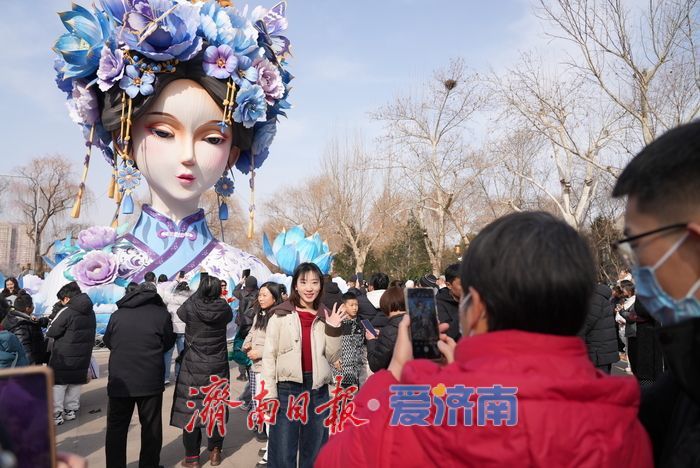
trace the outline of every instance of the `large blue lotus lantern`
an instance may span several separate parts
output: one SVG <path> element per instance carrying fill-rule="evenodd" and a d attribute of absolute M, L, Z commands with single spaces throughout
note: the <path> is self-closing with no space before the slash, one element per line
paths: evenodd
<path fill-rule="evenodd" d="M 296 226 L 279 234 L 271 244 L 266 234 L 263 235 L 263 251 L 269 261 L 280 269 L 284 274 L 291 275 L 299 264 L 307 262 L 315 263 L 324 274 L 329 274 L 333 258 L 327 243 L 323 241 L 317 232 L 307 238 L 303 226 Z"/>

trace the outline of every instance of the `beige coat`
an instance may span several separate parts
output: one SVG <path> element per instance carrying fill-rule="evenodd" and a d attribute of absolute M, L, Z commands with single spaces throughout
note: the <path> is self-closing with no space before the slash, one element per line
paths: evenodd
<path fill-rule="evenodd" d="M 277 398 L 277 382 L 284 380 L 303 384 L 301 332 L 301 322 L 292 304 L 288 301 L 275 308 L 274 313 L 269 320 L 266 333 L 262 364 L 262 376 L 265 383 L 265 388 L 270 391 L 266 399 Z M 332 382 L 331 363 L 337 361 L 340 357 L 341 329 L 331 327 L 325 324 L 325 308 L 322 304 L 313 323 L 311 334 L 312 339 L 311 346 L 313 370 L 313 381 L 312 388 L 315 389 Z"/>
<path fill-rule="evenodd" d="M 257 350 L 261 357 L 260 359 L 252 360 L 252 371 L 258 373 L 262 373 L 262 359 L 266 336 L 266 329 L 256 329 L 255 327 L 258 315 L 256 314 L 253 321 L 253 324 L 247 336 L 244 341 L 242 348 L 245 350 L 249 344 L 251 346 L 251 350 Z"/>

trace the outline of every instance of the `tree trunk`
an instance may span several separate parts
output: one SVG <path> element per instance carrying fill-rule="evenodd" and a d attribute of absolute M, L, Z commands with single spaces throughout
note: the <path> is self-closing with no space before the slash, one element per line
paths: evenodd
<path fill-rule="evenodd" d="M 35 236 L 38 238 L 35 240 L 34 257 L 34 266 L 33 264 L 34 273 L 38 275 L 43 271 L 43 261 L 41 253 L 41 243 L 35 232 Z"/>

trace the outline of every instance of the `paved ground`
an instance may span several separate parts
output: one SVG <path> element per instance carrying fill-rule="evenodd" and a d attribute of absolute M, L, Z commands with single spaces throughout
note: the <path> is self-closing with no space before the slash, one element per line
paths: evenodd
<path fill-rule="evenodd" d="M 75 421 L 68 421 L 57 427 L 57 450 L 76 453 L 87 458 L 91 468 L 105 467 L 104 452 L 107 404 L 106 373 L 109 351 L 101 350 L 93 353 L 102 370 L 101 378 L 92 381 L 83 387 L 81 398 L 81 409 Z M 230 413 L 223 449 L 224 460 L 220 466 L 241 468 L 254 467 L 258 460 L 258 451 L 265 444 L 257 441 L 252 433 L 246 429 L 245 413 L 235 408 Z M 181 439 L 182 430 L 169 426 L 169 416 L 173 397 L 174 385 L 169 385 L 165 390 L 163 402 L 163 447 L 161 453 L 161 464 L 166 467 L 178 466 L 184 455 L 184 449 Z M 129 433 L 127 452 L 128 468 L 138 467 L 138 457 L 140 446 L 140 437 L 137 412 L 135 409 Z M 242 391 L 245 383 L 234 380 L 232 386 L 232 394 L 238 396 Z M 204 445 L 201 460 L 208 467 L 208 453 Z M 231 371 L 232 376 L 239 375 L 235 366 Z"/>

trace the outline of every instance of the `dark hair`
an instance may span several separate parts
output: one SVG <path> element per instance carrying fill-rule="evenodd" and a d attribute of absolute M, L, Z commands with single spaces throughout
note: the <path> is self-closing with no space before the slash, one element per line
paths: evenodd
<path fill-rule="evenodd" d="M 700 120 L 674 128 L 668 131 L 645 147 L 633 158 L 620 175 L 613 190 L 613 197 L 634 197 L 640 212 L 658 216 L 669 221 L 688 222 L 687 218 L 698 206 L 698 187 L 700 183 Z"/>
<path fill-rule="evenodd" d="M 188 283 L 184 281 L 180 282 L 179 282 L 175 288 L 175 291 L 190 291 L 190 288 Z"/>
<path fill-rule="evenodd" d="M 397 287 L 402 288 L 405 286 L 405 282 L 401 280 L 392 280 L 389 285 L 389 287 Z"/>
<path fill-rule="evenodd" d="M 286 285 L 282 284 L 280 284 L 280 294 L 282 295 L 287 294 L 287 290 Z"/>
<path fill-rule="evenodd" d="M 628 280 L 624 280 L 620 282 L 620 288 L 623 292 L 627 293 L 631 293 L 631 295 L 635 295 L 635 286 L 633 282 Z"/>
<path fill-rule="evenodd" d="M 178 63 L 174 73 L 162 73 L 158 74 L 154 83 L 154 92 L 147 96 L 139 95 L 132 100 L 132 122 L 144 114 L 161 93 L 171 82 L 181 79 L 185 79 L 193 81 L 204 88 L 217 105 L 223 109 L 223 102 L 227 94 L 227 81 L 217 79 L 206 74 L 203 67 L 203 58 L 205 47 L 200 52 L 190 60 Z M 97 93 L 101 98 L 101 117 L 104 128 L 111 132 L 119 129 L 122 110 L 122 96 L 123 90 L 117 86 L 113 86 L 107 93 Z M 253 128 L 247 129 L 241 123 L 234 122 L 232 128 L 234 144 L 242 150 L 251 149 L 253 135 Z"/>
<path fill-rule="evenodd" d="M 260 286 L 259 291 L 265 288 L 270 292 L 274 300 L 274 304 L 272 306 L 265 310 L 261 307 L 257 298 L 254 305 L 255 316 L 257 319 L 255 323 L 255 328 L 258 329 L 265 330 L 267 326 L 269 319 L 272 314 L 270 309 L 282 303 L 281 285 L 273 282 L 266 282 Z"/>
<path fill-rule="evenodd" d="M 158 276 L 158 282 L 160 283 L 169 281 L 167 275 L 163 274 L 162 274 Z"/>
<path fill-rule="evenodd" d="M 595 283 L 595 269 L 593 259 L 587 244 L 573 227 L 545 212 L 522 212 L 505 216 L 491 223 L 480 232 L 471 243 L 463 258 L 461 266 L 461 282 L 465 292 L 470 286 L 478 291 L 486 305 L 489 331 L 512 329 L 556 335 L 575 335 L 581 328 L 585 319 Z"/>
<path fill-rule="evenodd" d="M 397 287 L 389 287 L 382 295 L 379 302 L 380 308 L 385 315 L 389 316 L 390 312 L 399 311 L 406 311 L 404 289 Z"/>
<path fill-rule="evenodd" d="M 151 282 L 155 283 L 156 280 L 156 276 L 154 272 L 150 271 L 144 274 L 144 281 L 147 282 Z"/>
<path fill-rule="evenodd" d="M 200 298 L 206 303 L 212 302 L 217 299 L 220 299 L 221 294 L 221 290 L 220 279 L 214 276 L 209 275 L 201 277 L 201 278 L 198 290 L 197 289 L 196 295 Z"/>
<path fill-rule="evenodd" d="M 138 283 L 131 281 L 133 282 L 129 282 L 126 288 L 126 292 L 127 294 L 137 289 L 138 289 L 139 285 Z"/>
<path fill-rule="evenodd" d="M 611 288 L 613 294 L 621 295 L 623 291 L 622 292 L 622 288 L 618 285 L 616 285 Z"/>
<path fill-rule="evenodd" d="M 0 294 L 2 297 L 7 297 L 11 295 L 17 295 L 20 289 L 19 283 L 17 279 L 14 277 L 7 277 L 4 284 L 3 285 L 3 289 L 1 293 Z M 8 281 L 12 282 L 15 290 L 11 293 L 5 286 L 5 285 Z"/>
<path fill-rule="evenodd" d="M 26 309 L 33 306 L 33 301 L 31 296 L 23 290 L 21 290 L 14 302 L 14 308 L 24 313 Z"/>
<path fill-rule="evenodd" d="M 320 290 L 312 306 L 314 309 L 318 309 L 323 295 L 324 286 L 323 279 L 323 275 L 320 269 L 316 264 L 309 262 L 305 262 L 296 267 L 293 273 L 292 282 L 292 290 L 289 299 L 295 307 L 302 307 L 301 301 L 301 297 L 296 289 L 299 279 L 305 277 L 306 274 L 311 272 L 318 277 L 320 284 Z"/>
<path fill-rule="evenodd" d="M 457 278 L 460 276 L 460 265 L 459 263 L 455 263 L 450 265 L 446 268 L 444 273 L 445 279 L 446 282 L 451 283 Z"/>
<path fill-rule="evenodd" d="M 389 286 L 390 281 L 388 276 L 384 273 L 380 272 L 376 272 L 371 276 L 370 283 L 374 290 L 386 290 Z"/>
<path fill-rule="evenodd" d="M 9 312 L 11 307 L 8 301 L 2 298 L 0 298 L 0 325 Z"/>
<path fill-rule="evenodd" d="M 60 300 L 67 298 L 71 299 L 76 296 L 82 293 L 82 292 L 78 284 L 74 281 L 65 285 L 59 290 L 56 297 Z"/>
<path fill-rule="evenodd" d="M 352 292 L 347 292 L 342 295 L 342 302 L 344 303 L 350 300 L 358 300 L 357 295 Z"/>

